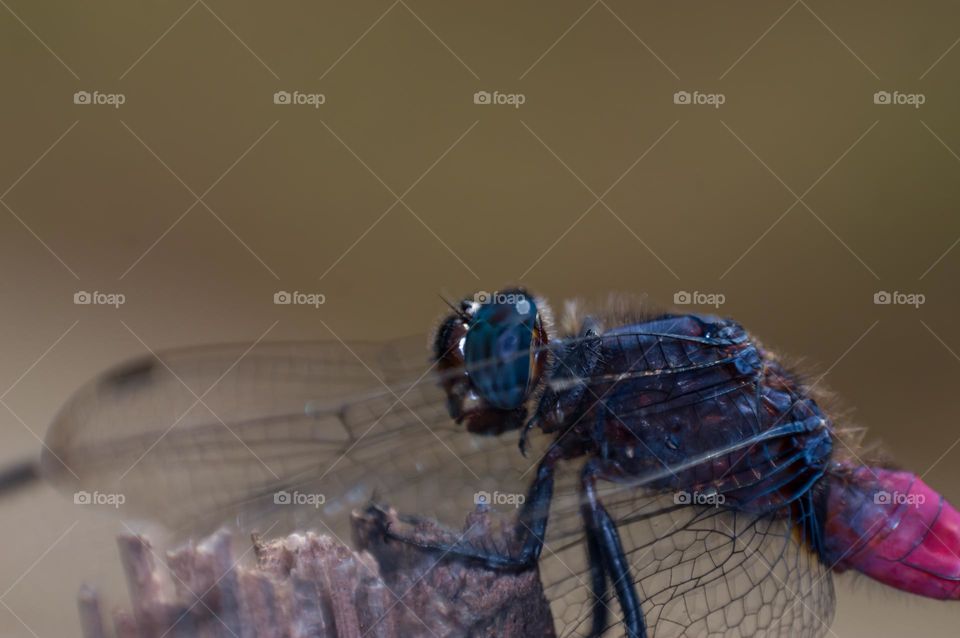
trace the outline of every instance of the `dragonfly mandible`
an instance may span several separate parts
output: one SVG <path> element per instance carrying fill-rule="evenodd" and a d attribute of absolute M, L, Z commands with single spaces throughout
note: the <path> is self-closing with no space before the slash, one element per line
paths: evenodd
<path fill-rule="evenodd" d="M 473 506 L 514 509 L 518 546 L 497 551 L 463 542 L 428 548 L 500 570 L 539 566 L 560 636 L 816 636 L 827 632 L 834 608 L 831 573 L 853 569 L 898 589 L 933 598 L 960 599 L 960 514 L 914 473 L 862 463 L 803 381 L 736 322 L 712 316 L 656 312 L 619 298 L 592 310 L 572 302 L 556 320 L 546 300 L 518 287 L 466 298 L 452 308 L 430 337 L 383 343 L 287 343 L 203 347 L 165 352 L 124 365 L 85 385 L 63 408 L 48 433 L 42 468 L 48 476 L 71 492 L 124 494 L 123 514 L 149 517 L 186 532 L 234 520 L 244 526 L 281 517 L 291 526 L 344 531 L 349 512 L 375 495 L 406 511 L 459 522 Z"/>

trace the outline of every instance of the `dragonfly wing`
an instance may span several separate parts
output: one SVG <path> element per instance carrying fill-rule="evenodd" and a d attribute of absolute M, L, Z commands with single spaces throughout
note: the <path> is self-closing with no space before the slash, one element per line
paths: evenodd
<path fill-rule="evenodd" d="M 124 494 L 121 513 L 154 519 L 181 533 L 199 533 L 236 519 L 242 528 L 274 532 L 310 527 L 346 538 L 349 512 L 374 496 L 400 510 L 459 526 L 482 492 L 506 494 L 505 502 L 487 501 L 510 511 L 530 480 L 532 461 L 517 453 L 515 432 L 492 438 L 471 435 L 448 418 L 443 393 L 430 373 L 425 338 L 382 344 L 317 343 L 203 347 L 158 354 L 119 368 L 83 387 L 66 405 L 49 430 L 43 463 L 46 474 L 65 490 Z M 675 508 L 670 494 L 651 494 L 640 487 L 614 486 L 601 497 L 619 526 L 652 636 L 747 635 L 819 635 L 833 612 L 830 577 L 798 536 L 791 521 L 766 517 L 753 519 L 724 509 Z M 560 472 L 541 567 L 561 635 L 586 635 L 592 606 L 575 471 Z M 277 493 L 323 500 L 277 502 Z M 618 616 L 615 600 L 606 599 L 612 623 Z"/>
<path fill-rule="evenodd" d="M 600 498 L 616 523 L 651 638 L 717 636 L 759 636 L 812 637 L 826 634 L 833 616 L 834 598 L 831 575 L 805 541 L 802 530 L 786 511 L 777 515 L 750 514 L 712 506 L 675 505 L 672 493 L 652 494 L 641 489 L 612 486 Z M 551 601 L 559 633 L 565 637 L 590 635 L 592 609 L 597 598 L 592 594 L 583 533 L 574 522 L 579 516 L 572 485 L 562 489 L 551 524 L 558 524 L 548 535 L 541 566 L 547 596 Z M 608 609 L 610 635 L 616 635 L 621 614 L 615 597 L 609 591 L 601 601 Z"/>
<path fill-rule="evenodd" d="M 272 531 L 303 524 L 318 528 L 317 517 L 333 529 L 345 532 L 348 513 L 375 494 L 395 506 L 428 515 L 457 508 L 454 522 L 462 523 L 462 514 L 473 508 L 473 494 L 485 487 L 481 477 L 497 477 L 497 486 L 513 476 L 521 483 L 515 436 L 477 439 L 449 420 L 442 391 L 432 376 L 424 337 L 383 344 L 301 343 L 213 346 L 172 351 L 134 361 L 102 376 L 78 391 L 62 410 L 48 432 L 43 464 L 46 475 L 68 492 L 123 494 L 122 515 L 150 518 L 184 534 L 206 531 L 239 517 L 242 527 L 264 530 L 280 519 L 286 524 Z"/>

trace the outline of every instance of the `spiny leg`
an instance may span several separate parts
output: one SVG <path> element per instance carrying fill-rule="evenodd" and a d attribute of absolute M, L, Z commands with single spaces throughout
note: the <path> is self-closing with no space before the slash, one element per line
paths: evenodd
<path fill-rule="evenodd" d="M 385 534 L 392 539 L 430 550 L 434 550 L 444 554 L 477 561 L 491 569 L 523 569 L 536 564 L 542 551 L 549 514 L 549 507 L 553 495 L 554 467 L 559 455 L 548 453 L 538 466 L 536 475 L 529 488 L 515 528 L 514 538 L 522 539 L 518 551 L 511 551 L 477 546 L 469 542 L 462 542 L 450 544 L 440 543 L 426 543 L 388 529 Z"/>
<path fill-rule="evenodd" d="M 612 581 L 623 616 L 623 621 L 628 638 L 647 638 L 641 605 L 615 523 L 600 501 L 596 491 L 596 479 L 607 478 L 602 461 L 594 459 L 588 462 L 583 468 L 582 481 L 584 517 L 588 528 L 588 536 L 594 536 L 602 558 L 604 570 Z M 598 620 L 595 614 L 593 624 L 595 636 Z M 598 606 L 594 604 L 594 613 L 598 613 Z M 599 625 L 602 631 L 604 623 Z"/>
<path fill-rule="evenodd" d="M 606 627 L 609 615 L 609 611 L 605 601 L 607 589 L 607 582 L 604 564 L 605 560 L 602 549 L 599 542 L 598 535 L 593 525 L 593 517 L 590 508 L 583 506 L 581 510 L 585 525 L 585 532 L 591 578 L 591 592 L 594 598 L 591 611 L 592 627 L 590 634 L 592 638 L 601 636 Z"/>

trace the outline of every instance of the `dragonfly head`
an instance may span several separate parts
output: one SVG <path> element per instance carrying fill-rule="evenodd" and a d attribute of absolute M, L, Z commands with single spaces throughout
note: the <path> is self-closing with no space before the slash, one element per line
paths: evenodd
<path fill-rule="evenodd" d="M 531 398 L 538 390 L 546 363 L 548 338 L 545 318 L 549 312 L 545 302 L 520 287 L 492 293 L 480 292 L 462 301 L 440 324 L 434 340 L 434 354 L 440 372 L 450 414 L 458 423 L 463 422 L 471 432 L 496 435 L 504 431 L 518 428 L 525 422 Z"/>

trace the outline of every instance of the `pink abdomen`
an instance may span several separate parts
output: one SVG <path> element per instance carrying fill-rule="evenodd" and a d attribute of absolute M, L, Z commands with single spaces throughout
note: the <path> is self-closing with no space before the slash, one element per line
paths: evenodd
<path fill-rule="evenodd" d="M 939 599 L 960 599 L 960 513 L 939 494 L 913 473 L 866 466 L 841 466 L 841 470 L 832 478 L 828 497 L 824 539 L 824 559 L 837 571 L 854 569 L 888 585 L 916 594 Z"/>

